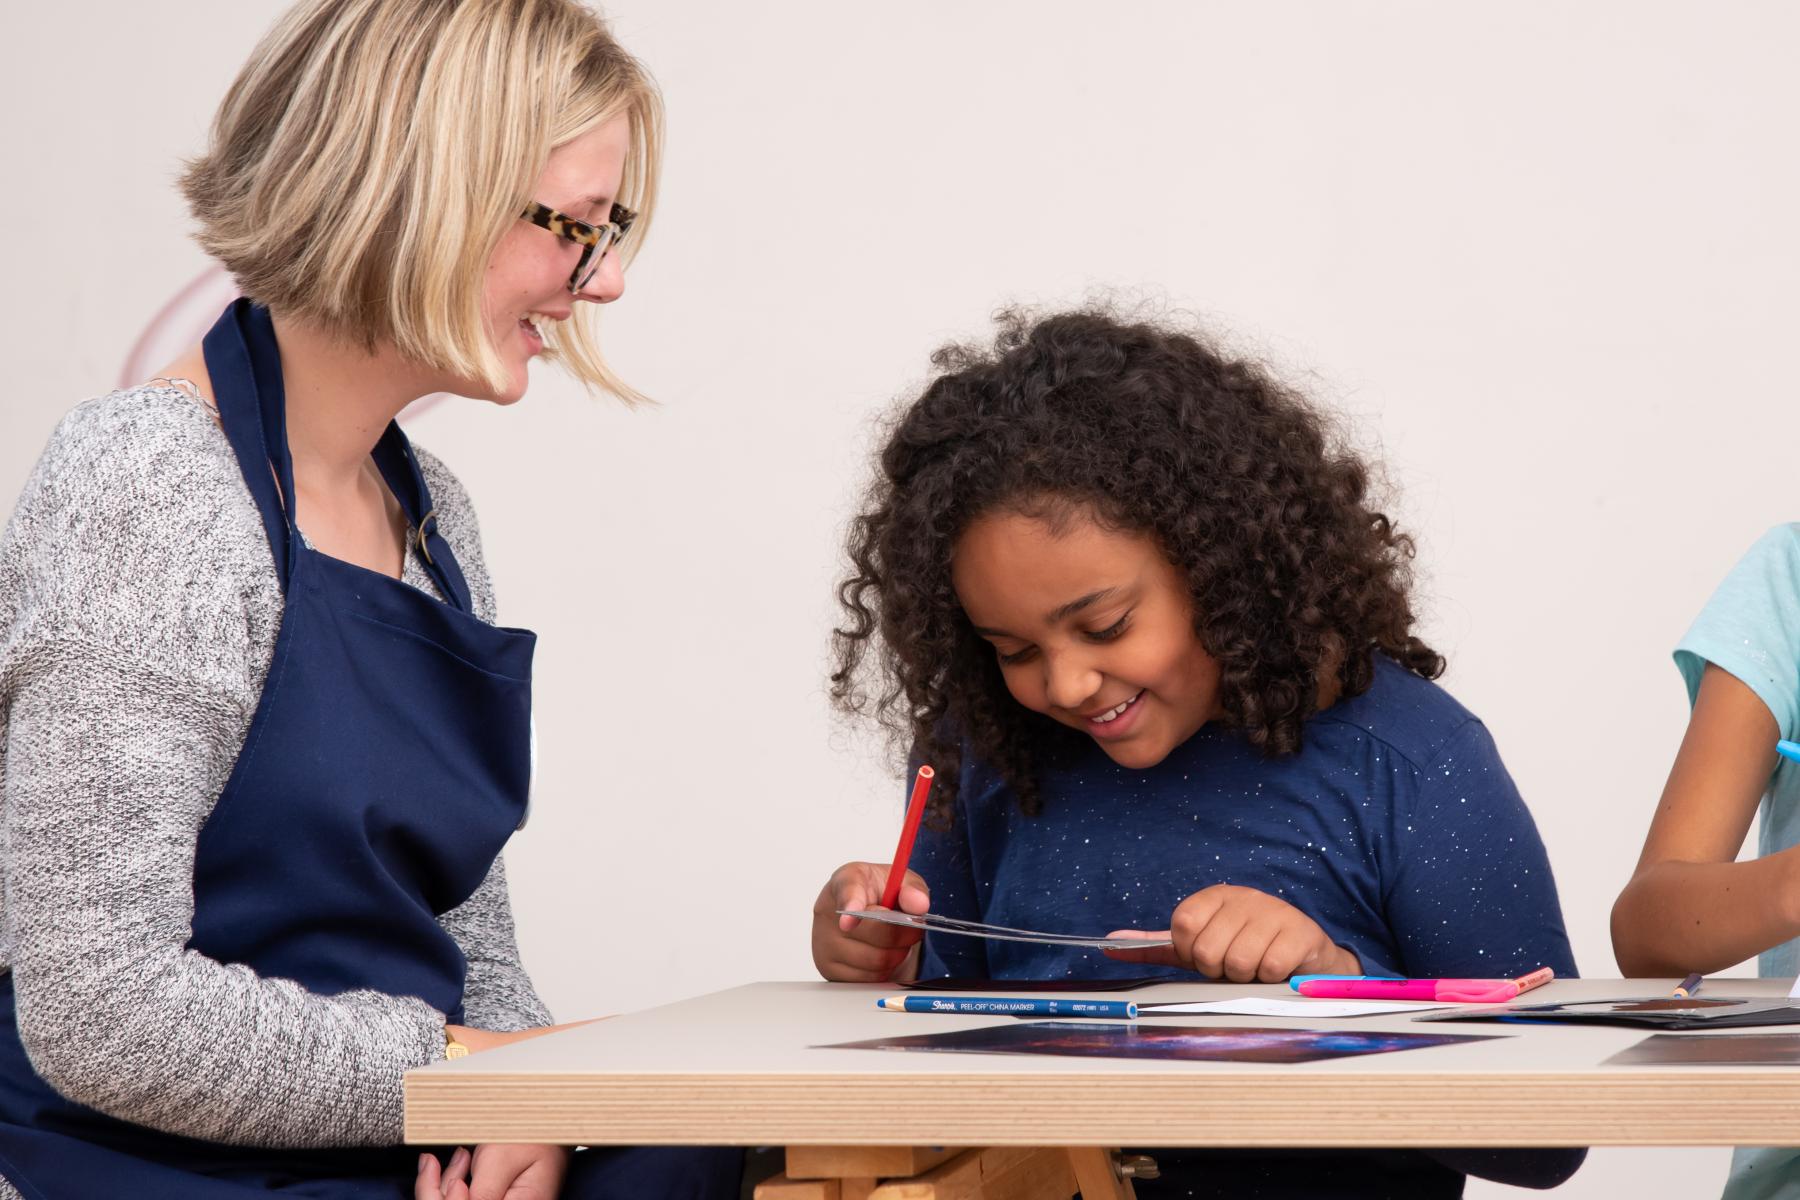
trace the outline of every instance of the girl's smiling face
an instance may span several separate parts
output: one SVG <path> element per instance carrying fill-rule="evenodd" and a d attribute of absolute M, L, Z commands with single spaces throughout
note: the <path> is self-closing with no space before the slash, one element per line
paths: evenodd
<path fill-rule="evenodd" d="M 1185 577 L 1149 535 L 1108 529 L 1079 509 L 1057 523 L 1011 511 L 994 511 L 977 518 L 954 544 L 951 579 L 961 605 L 978 634 L 994 646 L 1008 690 L 1025 707 L 1092 736 L 1115 762 L 1136 769 L 1152 767 L 1221 712 L 1219 663 L 1204 651 L 1195 631 L 1193 605 Z"/>

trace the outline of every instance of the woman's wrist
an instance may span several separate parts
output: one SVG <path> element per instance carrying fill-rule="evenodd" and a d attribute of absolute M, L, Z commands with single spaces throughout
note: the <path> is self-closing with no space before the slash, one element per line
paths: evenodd
<path fill-rule="evenodd" d="M 515 1031 L 495 1031 L 450 1024 L 445 1025 L 446 1043 L 455 1042 L 467 1047 L 467 1053 L 476 1053 L 570 1028 L 608 1018 L 602 1017 L 550 1026 L 538 1027 Z"/>
<path fill-rule="evenodd" d="M 451 1024 L 445 1024 L 446 1057 L 461 1057 L 465 1054 L 479 1052 L 490 1049 L 503 1043 L 504 1036 L 491 1031 Z M 453 1046 L 463 1047 L 463 1054 L 459 1054 L 449 1048 Z"/>

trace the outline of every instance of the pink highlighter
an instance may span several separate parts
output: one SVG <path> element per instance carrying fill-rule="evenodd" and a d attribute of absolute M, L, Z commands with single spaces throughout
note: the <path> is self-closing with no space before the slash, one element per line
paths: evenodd
<path fill-rule="evenodd" d="M 1501 1004 L 1509 1002 L 1524 992 L 1554 979 L 1553 969 L 1544 967 L 1517 978 L 1467 978 L 1409 979 L 1336 976 L 1303 976 L 1291 980 L 1291 986 L 1302 995 L 1319 998 L 1385 1000 L 1409 1000 L 1480 1004 Z"/>

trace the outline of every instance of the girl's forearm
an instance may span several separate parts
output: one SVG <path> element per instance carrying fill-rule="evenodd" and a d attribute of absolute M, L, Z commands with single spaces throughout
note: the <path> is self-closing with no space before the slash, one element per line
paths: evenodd
<path fill-rule="evenodd" d="M 1697 862 L 1665 861 L 1641 867 L 1615 903 L 1612 914 L 1613 943 L 1619 967 L 1626 976 L 1680 976 L 1690 972 L 1707 973 L 1725 969 L 1800 935 L 1800 860 L 1792 849 L 1746 862 Z"/>

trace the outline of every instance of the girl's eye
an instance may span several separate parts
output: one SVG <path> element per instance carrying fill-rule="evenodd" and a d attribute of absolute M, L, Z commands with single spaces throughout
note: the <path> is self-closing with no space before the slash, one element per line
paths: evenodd
<path fill-rule="evenodd" d="M 1089 640 L 1095 642 L 1107 642 L 1117 639 L 1126 631 L 1131 613 L 1128 612 L 1107 628 L 1097 631 L 1092 631 L 1086 634 Z"/>
<path fill-rule="evenodd" d="M 996 649 L 997 658 L 1001 665 L 1006 666 L 1014 665 L 1025 661 L 1035 652 L 1035 648 L 1029 646 L 1018 651 L 1009 653 Z"/>

